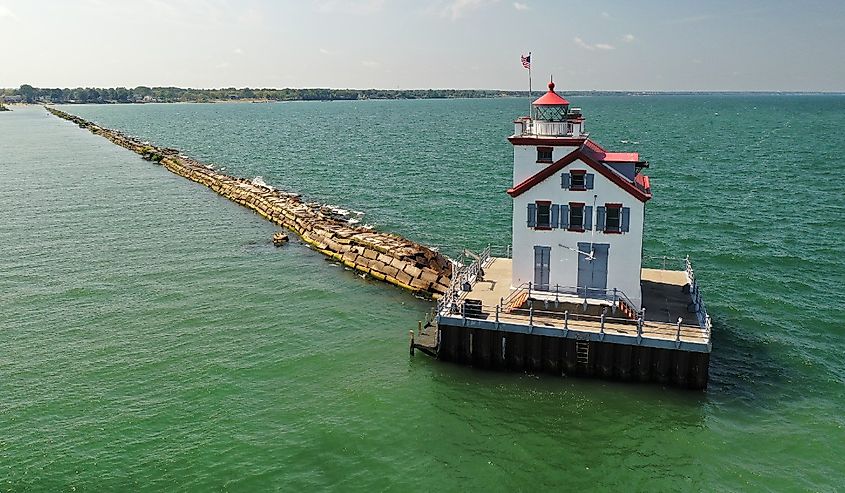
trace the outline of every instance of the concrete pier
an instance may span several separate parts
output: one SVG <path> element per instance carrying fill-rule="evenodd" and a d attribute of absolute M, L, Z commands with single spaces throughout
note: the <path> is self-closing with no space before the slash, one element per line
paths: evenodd
<path fill-rule="evenodd" d="M 266 219 L 296 233 L 313 248 L 355 270 L 429 298 L 438 298 L 449 290 L 452 272 L 452 262 L 443 255 L 424 246 L 396 235 L 378 232 L 368 228 L 352 225 L 333 217 L 331 209 L 322 204 L 302 201 L 299 195 L 281 191 L 271 187 L 221 173 L 206 165 L 185 156 L 175 149 L 155 146 L 51 107 L 45 107 L 51 114 L 69 121 L 140 155 L 146 160 L 160 164 L 173 173 L 205 186 L 222 196 L 252 210 Z"/>
<path fill-rule="evenodd" d="M 481 256 L 477 265 L 455 270 L 461 287 L 441 298 L 431 323 L 423 329 L 415 344 L 441 360 L 469 364 L 475 367 L 565 375 L 585 376 L 626 381 L 654 382 L 692 389 L 702 389 L 707 387 L 711 346 L 711 321 L 707 315 L 690 263 L 687 270 L 643 269 L 642 277 L 644 304 L 639 313 L 621 309 L 621 299 L 586 299 L 564 290 L 541 291 L 510 286 L 510 259 Z"/>

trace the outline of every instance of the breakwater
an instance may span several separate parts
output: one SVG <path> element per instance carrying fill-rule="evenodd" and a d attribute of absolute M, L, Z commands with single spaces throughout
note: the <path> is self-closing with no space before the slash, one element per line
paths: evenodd
<path fill-rule="evenodd" d="M 176 149 L 156 146 L 51 107 L 45 107 L 50 113 L 138 154 L 144 159 L 161 165 L 173 173 L 205 186 L 226 198 L 252 210 L 269 221 L 295 232 L 315 250 L 342 263 L 352 269 L 426 297 L 438 298 L 449 290 L 452 272 L 452 262 L 445 256 L 425 246 L 393 234 L 379 232 L 365 226 L 354 226 L 335 217 L 330 207 L 316 202 L 306 202 L 297 194 L 281 191 L 267 185 L 221 173 L 207 165 L 183 155 Z"/>

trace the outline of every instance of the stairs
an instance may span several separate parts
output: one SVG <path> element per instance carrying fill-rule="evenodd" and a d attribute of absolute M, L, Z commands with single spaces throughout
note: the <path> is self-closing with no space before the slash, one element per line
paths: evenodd
<path fill-rule="evenodd" d="M 619 311 L 627 318 L 631 320 L 638 320 L 638 313 L 633 310 L 628 304 L 624 302 L 620 299 L 617 303 Z"/>
<path fill-rule="evenodd" d="M 587 365 L 589 362 L 589 341 L 576 341 L 576 360 L 578 364 L 582 364 Z"/>
<path fill-rule="evenodd" d="M 504 313 L 511 313 L 515 309 L 522 308 L 527 300 L 529 295 L 528 291 L 524 291 L 520 293 L 503 308 Z"/>

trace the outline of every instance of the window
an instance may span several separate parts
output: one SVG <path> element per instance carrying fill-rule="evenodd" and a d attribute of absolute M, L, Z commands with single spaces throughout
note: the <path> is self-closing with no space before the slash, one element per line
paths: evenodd
<path fill-rule="evenodd" d="M 597 212 L 597 230 L 607 233 L 624 233 L 629 232 L 630 224 L 630 208 L 618 203 L 608 203 L 603 206 L 598 207 Z"/>
<path fill-rule="evenodd" d="M 552 157 L 553 149 L 550 147 L 537 147 L 537 163 L 552 163 Z"/>
<path fill-rule="evenodd" d="M 574 231 L 584 231 L 584 211 L 585 205 L 582 203 L 569 203 L 569 230 Z"/>
<path fill-rule="evenodd" d="M 551 202 L 537 202 L 537 215 L 536 228 L 551 228 Z"/>
<path fill-rule="evenodd" d="M 563 189 L 567 189 L 575 191 L 579 191 L 590 190 L 594 188 L 594 181 L 595 175 L 591 173 L 587 173 L 586 170 L 572 170 L 561 175 L 561 185 Z"/>
<path fill-rule="evenodd" d="M 568 213 L 565 205 L 554 204 L 549 201 L 537 201 L 528 204 L 528 211 L 527 223 L 528 227 L 538 230 L 548 230 L 555 229 L 559 227 L 563 228 L 568 227 L 563 223 L 567 222 L 560 215 Z"/>
<path fill-rule="evenodd" d="M 612 233 L 617 232 L 615 233 L 621 232 L 621 204 L 606 204 L 606 209 L 605 232 Z"/>

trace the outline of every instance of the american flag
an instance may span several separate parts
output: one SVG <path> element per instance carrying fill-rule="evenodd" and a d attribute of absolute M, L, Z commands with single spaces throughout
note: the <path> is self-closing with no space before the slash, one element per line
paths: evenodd
<path fill-rule="evenodd" d="M 530 69 L 531 65 L 531 56 L 529 52 L 529 55 L 522 55 L 521 57 L 521 61 L 524 68 L 529 69 Z"/>

